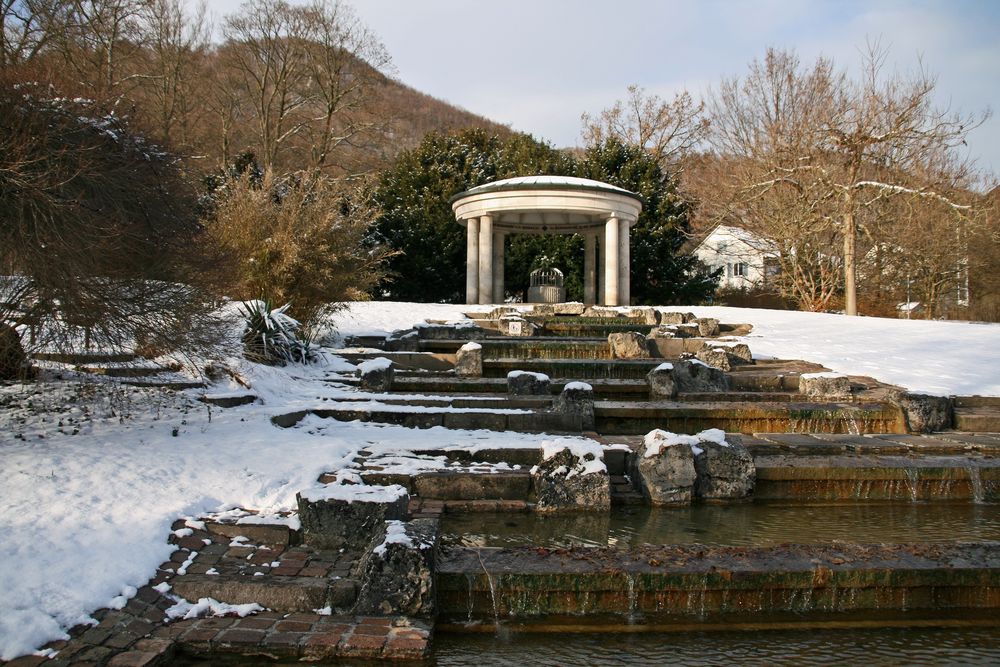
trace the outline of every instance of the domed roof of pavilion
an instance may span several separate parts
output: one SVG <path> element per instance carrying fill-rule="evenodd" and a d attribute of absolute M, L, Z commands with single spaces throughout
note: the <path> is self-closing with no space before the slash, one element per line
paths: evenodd
<path fill-rule="evenodd" d="M 484 184 L 459 193 L 449 199 L 452 203 L 467 196 L 505 191 L 526 190 L 586 190 L 611 193 L 630 197 L 641 201 L 641 197 L 637 193 L 600 181 L 578 177 L 547 175 L 537 175 L 504 179 Z"/>

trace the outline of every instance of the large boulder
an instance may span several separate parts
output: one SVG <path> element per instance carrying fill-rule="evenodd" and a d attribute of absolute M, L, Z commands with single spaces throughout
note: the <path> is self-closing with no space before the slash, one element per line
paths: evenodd
<path fill-rule="evenodd" d="M 647 373 L 647 380 L 649 385 L 650 397 L 656 399 L 672 399 L 676 397 L 677 389 L 673 374 L 673 364 L 665 361 Z"/>
<path fill-rule="evenodd" d="M 902 392 L 892 397 L 892 402 L 899 406 L 903 412 L 908 432 L 921 433 L 947 430 L 953 427 L 953 402 L 949 397 L 907 392 Z"/>
<path fill-rule="evenodd" d="M 658 429 L 648 433 L 645 437 L 643 450 L 633 460 L 633 481 L 647 501 L 653 505 L 673 505 L 690 503 L 696 478 L 696 472 L 692 450 L 689 440 L 693 436 L 680 436 Z"/>
<path fill-rule="evenodd" d="M 828 400 L 851 400 L 851 384 L 848 376 L 833 372 L 819 372 L 799 375 L 799 392 L 807 397 Z"/>
<path fill-rule="evenodd" d="M 507 377 L 508 395 L 549 395 L 550 391 L 550 378 L 546 375 L 542 373 L 515 370 L 508 373 Z"/>
<path fill-rule="evenodd" d="M 725 392 L 730 390 L 731 384 L 729 376 L 722 370 L 712 367 L 697 359 L 687 359 L 678 361 L 673 364 L 673 379 L 679 392 L 690 393 Z"/>
<path fill-rule="evenodd" d="M 531 470 L 533 488 L 536 500 L 535 510 L 542 513 L 568 511 L 610 511 L 610 479 L 603 457 L 603 450 L 597 442 L 561 441 L 548 441 L 543 444 L 543 460 Z"/>
<path fill-rule="evenodd" d="M 396 484 L 385 486 L 334 483 L 314 487 L 298 492 L 297 501 L 304 542 L 319 549 L 347 550 L 360 551 L 368 547 L 386 520 L 407 518 L 409 498 L 407 490 L 402 486 Z"/>
<path fill-rule="evenodd" d="M 481 377 L 483 370 L 483 349 L 481 344 L 470 341 L 458 349 L 456 356 L 455 371 L 457 375 L 465 377 Z"/>
<path fill-rule="evenodd" d="M 592 385 L 580 381 L 567 383 L 560 394 L 553 400 L 553 411 L 566 414 L 581 416 L 581 425 L 583 430 L 593 430 L 595 426 L 594 413 L 594 393 Z"/>
<path fill-rule="evenodd" d="M 739 440 L 732 436 L 727 441 L 724 433 L 716 428 L 698 435 L 699 443 L 691 448 L 695 455 L 694 460 L 697 477 L 694 490 L 697 497 L 707 500 L 721 500 L 745 498 L 752 494 L 756 480 L 756 470 L 752 456 Z"/>
<path fill-rule="evenodd" d="M 434 519 L 415 519 L 408 522 L 389 520 L 384 523 L 383 538 L 367 555 L 362 564 L 362 583 L 353 613 L 367 615 L 402 615 L 410 617 L 433 617 L 435 612 L 434 569 L 434 559 L 438 530 L 438 521 Z"/>
<path fill-rule="evenodd" d="M 394 376 L 393 362 L 385 357 L 377 357 L 365 361 L 358 365 L 357 374 L 360 379 L 359 386 L 362 391 L 382 393 L 390 391 Z"/>
<path fill-rule="evenodd" d="M 638 359 L 647 358 L 650 356 L 646 342 L 646 338 L 643 334 L 636 332 L 623 332 L 619 333 L 613 333 L 608 336 L 608 341 L 612 359 Z"/>

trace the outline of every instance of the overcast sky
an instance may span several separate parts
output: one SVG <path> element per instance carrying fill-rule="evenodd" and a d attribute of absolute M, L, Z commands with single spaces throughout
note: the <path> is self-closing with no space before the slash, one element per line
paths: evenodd
<path fill-rule="evenodd" d="M 624 95 L 628 84 L 635 83 L 667 98 L 683 88 L 700 95 L 724 77 L 744 74 L 748 63 L 771 47 L 795 49 L 805 63 L 823 54 L 840 66 L 855 71 L 867 39 L 877 39 L 891 48 L 890 65 L 904 71 L 916 69 L 919 57 L 938 78 L 938 104 L 967 112 L 1000 111 L 1000 1 L 990 0 L 745 0 L 693 0 L 686 2 L 643 0 L 352 0 L 361 19 L 379 35 L 393 59 L 396 76 L 407 85 L 563 147 L 580 143 L 581 112 L 596 113 Z M 969 151 L 985 169 L 1000 174 L 1000 118 L 994 116 L 969 137 Z M 209 7 L 217 16 L 239 6 L 240 0 L 210 0 Z"/>

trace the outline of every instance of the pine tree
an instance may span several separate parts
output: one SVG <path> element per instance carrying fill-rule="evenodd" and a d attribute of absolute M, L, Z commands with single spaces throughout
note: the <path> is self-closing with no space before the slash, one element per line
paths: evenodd
<path fill-rule="evenodd" d="M 710 297 L 716 288 L 718 272 L 713 272 L 692 255 L 680 252 L 689 231 L 689 205 L 677 192 L 677 183 L 662 171 L 657 161 L 640 147 L 625 144 L 615 138 L 609 138 L 599 144 L 589 147 L 578 164 L 576 175 L 609 183 L 637 193 L 643 198 L 643 209 L 636 224 L 631 231 L 631 301 L 637 304 L 660 305 L 697 303 Z"/>

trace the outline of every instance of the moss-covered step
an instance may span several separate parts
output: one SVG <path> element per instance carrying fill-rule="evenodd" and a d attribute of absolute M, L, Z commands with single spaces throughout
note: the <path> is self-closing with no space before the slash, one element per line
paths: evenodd
<path fill-rule="evenodd" d="M 794 545 L 767 547 L 648 546 L 627 550 L 609 548 L 543 549 L 532 547 L 505 549 L 451 548 L 438 555 L 437 570 L 439 620 L 496 623 L 568 615 L 578 618 L 595 615 L 664 622 L 688 622 L 728 615 L 735 617 L 751 615 L 762 622 L 770 615 L 850 614 L 877 610 L 881 616 L 923 610 L 947 616 L 958 610 L 973 610 L 995 616 L 1000 606 L 1000 542 L 958 544 Z"/>

